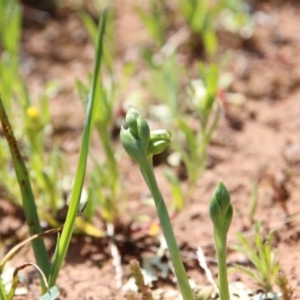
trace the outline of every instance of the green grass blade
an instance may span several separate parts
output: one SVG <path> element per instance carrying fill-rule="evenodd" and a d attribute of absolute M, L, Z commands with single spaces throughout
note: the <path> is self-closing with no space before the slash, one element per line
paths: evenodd
<path fill-rule="evenodd" d="M 240 243 L 240 245 L 234 246 L 232 248 L 243 253 L 251 262 L 256 268 L 259 268 L 260 262 L 259 258 L 256 253 L 256 250 L 247 239 L 246 237 L 239 233 L 238 232 L 237 237 Z"/>
<path fill-rule="evenodd" d="M 18 182 L 21 192 L 23 205 L 26 221 L 29 227 L 30 236 L 42 232 L 38 216 L 33 194 L 27 170 L 21 154 L 19 149 L 12 129 L 5 111 L 5 109 L 0 96 L 0 117 L 4 133 L 9 145 Z M 49 260 L 43 239 L 39 238 L 32 241 L 32 244 L 37 264 L 42 270 L 46 277 L 48 277 L 50 273 L 50 264 Z"/>
<path fill-rule="evenodd" d="M 96 94 L 95 94 L 97 83 L 98 82 L 103 51 L 103 38 L 107 16 L 107 10 L 104 10 L 101 16 L 100 20 L 96 52 L 96 57 L 92 82 L 91 90 L 88 101 L 86 117 L 80 151 L 78 164 L 69 208 L 67 215 L 65 224 L 57 247 L 56 256 L 55 254 L 53 265 L 49 279 L 49 287 L 53 286 L 55 283 L 60 269 L 64 260 L 71 238 L 75 224 L 76 217 L 78 212 L 79 205 L 83 184 L 91 136 L 93 125 L 92 127 L 95 109 L 94 110 Z"/>
<path fill-rule="evenodd" d="M 82 22 L 83 22 L 86 29 L 87 30 L 90 37 L 94 45 L 96 44 L 97 40 L 96 41 L 97 33 L 97 27 L 94 21 L 90 15 L 84 11 L 83 10 L 80 14 Z"/>
<path fill-rule="evenodd" d="M 238 272 L 242 271 L 243 273 L 247 275 L 251 278 L 258 284 L 262 286 L 263 286 L 263 280 L 260 273 L 256 270 L 252 269 L 249 267 L 244 266 L 236 264 L 234 264 L 232 270 L 230 271 Z"/>

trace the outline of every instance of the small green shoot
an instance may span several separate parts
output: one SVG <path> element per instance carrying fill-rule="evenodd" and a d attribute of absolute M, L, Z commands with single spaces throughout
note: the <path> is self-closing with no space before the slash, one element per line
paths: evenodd
<path fill-rule="evenodd" d="M 55 217 L 59 207 L 58 203 L 62 198 L 62 193 L 57 182 L 60 177 L 62 168 L 57 168 L 57 164 L 53 161 L 53 155 L 47 156 L 50 151 L 45 146 L 45 140 L 50 124 L 49 98 L 45 95 L 49 92 L 49 88 L 45 87 L 45 92 L 40 98 L 39 105 L 35 106 L 29 94 L 23 79 L 20 73 L 20 39 L 22 28 L 22 7 L 18 0 L 5 0 L 0 2 L 0 76 L 2 100 L 7 114 L 10 118 L 10 123 L 14 129 L 14 134 L 17 140 L 21 137 L 25 142 L 22 148 L 22 155 L 28 159 L 31 168 L 29 173 L 33 192 L 35 196 L 37 209 L 42 208 L 45 215 L 50 219 L 50 214 Z M 2 145 L 2 139 L 0 145 L 1 149 L 0 154 L 1 166 L 0 170 L 1 184 L 1 188 L 5 197 L 11 201 L 20 205 L 21 198 L 14 175 L 10 167 L 11 163 L 7 147 Z M 58 148 L 52 152 L 58 153 Z M 20 109 L 22 110 L 20 118 Z"/>
<path fill-rule="evenodd" d="M 229 230 L 233 215 L 233 210 L 232 206 L 230 202 L 230 196 L 224 184 L 220 182 L 215 190 L 212 198 L 210 204 L 209 210 L 211 219 L 213 223 L 214 227 L 214 233 L 215 245 L 218 259 L 219 281 L 220 300 L 230 300 L 229 293 L 227 273 L 226 252 L 227 235 Z"/>
<path fill-rule="evenodd" d="M 217 49 L 218 43 L 216 32 L 214 26 L 214 22 L 216 18 L 213 5 L 212 6 L 209 0 L 196 1 L 198 0 L 187 0 L 185 1 L 178 1 L 180 10 L 187 22 L 193 33 L 201 35 L 206 53 L 210 56 L 214 55 Z"/>
<path fill-rule="evenodd" d="M 253 21 L 249 13 L 249 7 L 246 1 L 242 0 L 229 0 L 215 1 L 203 0 L 199 1 L 195 0 L 188 0 L 184 1 L 178 0 L 177 2 L 180 13 L 184 16 L 187 24 L 194 35 L 198 35 L 202 40 L 205 52 L 209 58 L 213 58 L 218 48 L 218 37 L 217 32 L 219 29 L 228 31 L 234 34 L 238 34 L 241 38 L 248 38 L 251 36 L 253 29 Z"/>
<path fill-rule="evenodd" d="M 207 149 L 217 126 L 220 114 L 220 110 L 219 106 L 216 102 L 218 92 L 219 76 L 218 68 L 214 63 L 207 66 L 201 63 L 198 64 L 198 74 L 199 78 L 188 83 L 182 89 L 180 81 L 183 70 L 178 63 L 176 54 L 173 53 L 168 56 L 163 58 L 161 63 L 152 68 L 150 72 L 150 77 L 146 84 L 156 99 L 165 104 L 167 113 L 163 114 L 163 121 L 173 128 L 175 133 L 173 139 L 171 147 L 178 153 L 186 168 L 188 180 L 186 189 L 182 194 L 189 199 L 193 192 L 199 178 L 204 171 L 207 165 Z M 161 119 L 161 111 L 157 109 L 158 113 L 154 116 Z M 168 180 L 174 188 L 174 182 L 169 175 Z M 187 109 L 194 111 L 192 116 L 186 113 Z M 191 128 L 190 123 L 197 124 L 196 128 Z M 155 113 L 155 109 L 151 111 Z"/>
<path fill-rule="evenodd" d="M 35 202 L 28 174 L 28 172 L 19 149 L 15 137 L 4 108 L 1 97 L 0 98 L 0 118 L 5 136 L 9 144 L 10 149 L 16 174 L 21 192 L 22 198 L 26 221 L 29 227 L 30 236 L 42 232 L 39 220 Z M 40 238 L 32 241 L 32 245 L 37 263 L 47 278 L 50 272 L 50 263 L 45 246 L 44 241 Z M 45 288 L 42 280 L 41 285 Z"/>
<path fill-rule="evenodd" d="M 191 196 L 199 178 L 204 171 L 207 165 L 207 149 L 218 123 L 220 112 L 218 104 L 215 111 L 214 108 L 216 101 L 218 89 L 218 70 L 215 64 L 211 64 L 208 68 L 199 62 L 199 75 L 202 80 L 198 80 L 191 84 L 188 96 L 190 99 L 191 106 L 195 112 L 200 124 L 196 131 L 192 130 L 189 124 L 189 120 L 182 116 L 177 119 L 178 132 L 184 137 L 186 148 L 182 147 L 182 142 L 178 133 L 172 145 L 172 146 L 180 155 L 187 169 L 188 180 L 188 184 L 186 193 L 187 197 Z"/>
<path fill-rule="evenodd" d="M 150 34 L 154 42 L 157 49 L 161 49 L 163 46 L 166 40 L 165 34 L 166 30 L 166 21 L 167 21 L 164 1 L 151 0 L 148 3 L 149 6 L 146 11 L 144 7 L 138 6 L 134 7 L 135 11 L 146 28 Z"/>
<path fill-rule="evenodd" d="M 61 269 L 71 239 L 75 224 L 75 222 L 78 212 L 83 184 L 85 173 L 88 154 L 92 131 L 92 123 L 94 119 L 95 107 L 95 102 L 97 82 L 99 80 L 100 68 L 102 56 L 102 51 L 103 39 L 107 14 L 107 10 L 104 11 L 100 20 L 99 27 L 95 61 L 91 91 L 87 107 L 86 117 L 78 163 L 73 189 L 70 200 L 70 204 L 65 223 L 61 236 L 58 242 L 51 271 L 48 282 L 50 287 L 54 286 L 60 269 Z M 97 108 L 102 109 L 102 106 Z"/>
<path fill-rule="evenodd" d="M 257 208 L 258 200 L 258 190 L 259 182 L 260 181 L 256 180 L 252 183 L 252 188 L 250 201 L 249 208 L 249 219 L 252 224 L 254 223 L 254 216 Z"/>
<path fill-rule="evenodd" d="M 113 67 L 112 63 L 108 68 L 105 54 L 110 53 L 111 56 L 113 53 L 107 44 L 107 40 L 113 40 L 113 36 L 112 32 L 107 33 L 107 26 L 112 26 L 113 24 L 108 18 L 106 28 L 105 43 L 103 61 L 104 65 L 101 71 L 104 75 L 105 80 L 97 82 L 96 103 L 96 112 L 94 116 L 93 123 L 99 138 L 105 156 L 102 162 L 96 153 L 91 152 L 90 156 L 94 163 L 94 167 L 89 178 L 89 198 L 87 208 L 84 213 L 85 219 L 90 220 L 96 211 L 96 207 L 101 209 L 102 216 L 105 222 L 113 223 L 118 219 L 121 208 L 118 204 L 121 199 L 120 190 L 121 182 L 118 169 L 115 148 L 112 142 L 110 134 L 110 130 L 115 121 L 113 112 L 117 97 L 127 86 L 126 82 L 130 76 L 132 67 L 128 64 L 123 68 L 121 78 L 115 75 L 111 70 Z M 92 39 L 95 39 L 96 26 L 92 18 L 88 14 L 83 12 L 82 19 Z M 86 101 L 88 93 L 88 87 L 81 81 L 76 82 L 78 92 L 84 106 L 86 106 Z"/>
<path fill-rule="evenodd" d="M 126 122 L 129 128 L 125 130 L 122 126 L 120 135 L 122 144 L 128 154 L 139 166 L 140 171 L 152 195 L 156 205 L 157 213 L 162 229 L 171 257 L 175 271 L 175 273 L 182 296 L 184 300 L 190 300 L 194 299 L 194 295 L 190 286 L 188 280 L 180 255 L 179 249 L 175 237 L 166 205 L 158 187 L 153 168 L 152 158 L 154 154 L 162 153 L 170 143 L 170 134 L 167 130 L 162 130 L 158 132 L 150 132 L 149 126 L 146 121 L 134 108 L 130 107 L 126 115 Z"/>
<path fill-rule="evenodd" d="M 242 272 L 254 280 L 256 284 L 264 289 L 266 293 L 272 292 L 279 270 L 279 263 L 276 258 L 276 252 L 272 250 L 272 240 L 275 232 L 271 232 L 264 236 L 262 235 L 261 230 L 261 223 L 256 223 L 255 228 L 254 245 L 242 234 L 238 232 L 237 237 L 240 243 L 232 247 L 232 248 L 244 254 L 249 261 L 253 264 L 253 267 L 248 267 L 236 264 L 234 266 L 233 270 Z"/>
<path fill-rule="evenodd" d="M 0 74 L 1 90 L 2 98 L 8 114 L 11 116 L 13 111 L 13 101 L 10 101 L 17 95 L 24 96 L 24 84 L 21 79 L 19 73 L 19 66 L 20 62 L 19 49 L 21 31 L 22 15 L 22 11 L 20 3 L 16 0 L 4 0 L 0 2 Z M 20 101 L 24 101 L 25 97 Z"/>

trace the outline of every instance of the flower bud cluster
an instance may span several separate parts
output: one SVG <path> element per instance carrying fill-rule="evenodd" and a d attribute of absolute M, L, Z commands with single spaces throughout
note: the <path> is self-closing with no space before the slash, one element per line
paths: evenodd
<path fill-rule="evenodd" d="M 170 143 L 171 133 L 166 130 L 156 130 L 150 131 L 149 126 L 146 120 L 132 107 L 130 107 L 126 115 L 126 122 L 128 126 L 128 129 L 121 128 L 121 134 L 120 132 L 121 140 L 122 144 L 127 153 L 139 164 L 143 164 L 150 158 L 154 155 L 161 153 L 165 150 Z"/>

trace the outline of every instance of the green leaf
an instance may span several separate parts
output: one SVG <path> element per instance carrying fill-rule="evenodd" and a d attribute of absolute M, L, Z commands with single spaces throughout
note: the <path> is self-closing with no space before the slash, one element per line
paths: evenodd
<path fill-rule="evenodd" d="M 37 212 L 37 210 L 30 182 L 27 169 L 24 162 L 12 129 L 5 111 L 2 101 L 0 96 L 0 117 L 4 133 L 9 145 L 18 182 L 21 192 L 23 205 L 26 221 L 29 227 L 30 236 L 42 232 Z M 39 238 L 32 241 L 32 244 L 36 260 L 38 265 L 44 273 L 47 278 L 50 272 L 50 264 L 45 245 L 43 239 Z M 41 285 L 44 286 L 43 281 L 41 281 Z"/>
<path fill-rule="evenodd" d="M 103 39 L 107 14 L 107 10 L 104 10 L 100 19 L 99 26 L 95 61 L 94 68 L 91 90 L 89 97 L 87 108 L 86 117 L 83 133 L 79 158 L 73 189 L 70 200 L 70 204 L 66 219 L 65 225 L 62 232 L 57 248 L 56 256 L 55 256 L 49 279 L 49 285 L 50 287 L 54 285 L 63 262 L 72 236 L 79 207 L 81 195 L 85 174 L 87 160 L 88 154 L 92 131 L 92 124 L 96 95 L 95 95 L 97 83 L 99 79 L 100 69 L 102 58 L 103 48 Z"/>
<path fill-rule="evenodd" d="M 93 43 L 96 45 L 97 39 L 97 26 L 92 18 L 89 14 L 84 11 L 83 10 L 80 14 L 82 20 L 86 29 L 87 29 L 89 35 Z"/>

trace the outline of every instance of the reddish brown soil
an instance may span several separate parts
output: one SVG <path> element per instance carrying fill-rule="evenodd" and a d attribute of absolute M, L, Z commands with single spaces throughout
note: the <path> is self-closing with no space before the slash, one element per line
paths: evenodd
<path fill-rule="evenodd" d="M 221 119 L 209 150 L 211 165 L 199 180 L 192 198 L 182 212 L 172 219 L 176 235 L 189 275 L 199 285 L 209 285 L 195 257 L 196 247 L 202 247 L 215 277 L 217 273 L 211 223 L 208 212 L 208 204 L 213 191 L 219 180 L 223 180 L 230 192 L 234 211 L 234 216 L 228 239 L 229 247 L 236 242 L 235 232 L 242 232 L 251 238 L 255 229 L 247 218 L 253 180 L 259 180 L 258 208 L 254 217 L 256 221 L 263 220 L 265 231 L 272 229 L 276 231 L 274 246 L 278 250 L 281 269 L 286 273 L 291 285 L 295 290 L 293 299 L 300 299 L 300 259 L 299 255 L 300 221 L 299 191 L 300 185 L 300 62 L 299 7 L 291 3 L 263 2 L 257 8 L 264 12 L 264 21 L 257 25 L 252 40 L 232 45 L 224 38 L 220 48 L 235 47 L 234 58 L 229 65 L 235 79 L 230 90 L 246 95 L 246 102 L 243 106 L 229 105 Z M 22 39 L 22 66 L 33 98 L 40 93 L 48 80 L 57 80 L 61 88 L 57 96 L 50 100 L 54 129 L 61 132 L 61 148 L 68 154 L 70 161 L 70 174 L 75 170 L 84 115 L 73 81 L 77 78 L 86 80 L 87 71 L 91 71 L 94 51 L 77 14 L 69 12 L 56 19 L 51 20 L 44 25 L 25 27 Z M 115 273 L 106 238 L 98 239 L 75 235 L 72 240 L 65 264 L 56 283 L 63 290 L 60 299 L 124 299 L 123 292 L 116 287 Z M 126 233 L 132 216 L 146 213 L 155 220 L 155 208 L 142 203 L 141 198 L 148 192 L 136 166 L 125 154 L 120 163 L 125 191 L 128 195 L 127 205 L 120 221 L 119 232 L 116 243 L 122 256 L 122 265 L 124 273 L 123 284 L 129 279 L 129 261 L 134 258 L 139 260 L 146 255 L 151 255 L 158 245 L 158 237 L 149 237 L 146 232 Z M 16 242 L 11 239 L 14 235 L 17 240 L 24 238 L 23 216 L 21 210 L 2 199 L 0 203 L 1 223 L 1 234 L 7 247 L 0 247 L 1 256 Z M 129 6 L 118 12 L 118 42 L 122 49 L 118 57 L 121 62 L 126 55 L 131 55 L 143 32 L 138 22 L 128 23 L 128 13 L 134 18 Z M 40 296 L 36 272 L 27 273 L 25 280 L 29 295 L 14 299 L 35 299 Z M 155 168 L 161 190 L 167 203 L 171 202 L 170 188 L 161 171 L 165 166 L 161 165 Z M 14 266 L 34 259 L 29 247 L 20 252 L 10 264 Z M 156 284 L 155 288 L 176 289 L 171 281 L 160 278 Z M 229 250 L 228 261 L 233 262 L 240 259 L 239 254 Z M 45 240 L 52 254 L 55 240 L 49 237 Z M 241 276 L 242 281 L 251 287 L 253 283 Z M 234 274 L 229 279 L 238 280 L 240 275 Z M 96 224 L 103 227 L 98 218 Z M 134 33 L 139 37 L 135 40 Z M 97 141 L 92 146 L 97 147 Z"/>

